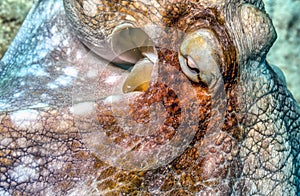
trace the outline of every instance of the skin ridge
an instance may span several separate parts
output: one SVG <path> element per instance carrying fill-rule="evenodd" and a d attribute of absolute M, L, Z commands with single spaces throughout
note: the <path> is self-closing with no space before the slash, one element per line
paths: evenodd
<path fill-rule="evenodd" d="M 247 178 L 253 180 L 256 187 L 262 186 L 262 184 L 266 184 L 268 180 L 276 178 L 276 173 L 282 171 L 286 171 L 286 176 L 274 183 L 268 182 L 268 184 L 272 184 L 262 192 L 254 189 L 253 193 L 270 195 L 280 192 L 286 194 L 295 193 L 299 192 L 298 177 L 297 171 L 299 171 L 298 156 L 295 152 L 299 150 L 299 145 L 292 141 L 299 136 L 298 126 L 299 122 L 299 108 L 289 91 L 284 86 L 279 78 L 266 63 L 261 70 L 256 70 L 250 69 L 249 72 L 243 72 L 247 75 L 248 81 L 255 78 L 260 81 L 255 88 L 250 90 L 257 93 L 257 98 L 251 101 L 247 96 L 253 96 L 251 95 L 245 95 L 243 99 L 247 100 L 247 107 L 241 108 L 241 110 L 244 115 L 241 121 L 245 127 L 245 139 L 255 141 L 258 143 L 261 149 L 258 149 L 254 146 L 244 146 L 247 142 L 243 143 L 241 148 L 246 148 L 247 154 L 241 153 L 241 159 L 244 166 L 243 178 L 239 181 L 245 186 L 251 187 L 251 184 L 247 184 Z M 283 160 L 276 162 L 273 169 L 262 161 L 264 177 L 259 177 L 258 170 L 253 169 L 251 174 L 246 162 L 252 160 L 253 165 L 260 164 L 252 159 L 254 156 L 258 159 L 263 152 L 271 147 L 278 149 L 277 156 Z M 288 148 L 280 148 L 276 147 L 276 143 L 279 142 L 286 142 Z M 266 83 L 270 78 L 274 78 L 274 83 L 270 83 L 263 89 L 261 85 Z M 276 157 L 269 156 L 269 159 L 264 160 L 267 162 L 274 160 Z M 237 188 L 235 194 L 240 194 L 243 192 Z M 264 106 L 260 103 L 268 101 Z M 245 86 L 240 92 L 245 92 Z M 260 126 L 265 123 L 265 129 Z M 264 129 L 273 130 L 274 131 L 269 132 Z M 259 92 L 262 88 L 264 92 Z M 256 109 L 259 104 L 258 112 Z M 282 180 L 284 179 L 289 179 L 286 181 Z M 285 114 L 290 113 L 289 116 Z M 238 186 L 239 182 L 235 185 Z"/>

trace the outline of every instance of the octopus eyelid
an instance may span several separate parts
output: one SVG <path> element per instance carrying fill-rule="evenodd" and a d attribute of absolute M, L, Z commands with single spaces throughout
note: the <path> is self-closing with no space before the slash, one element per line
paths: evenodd
<path fill-rule="evenodd" d="M 219 50 L 220 44 L 214 33 L 208 29 L 199 29 L 195 31 L 188 33 L 183 40 L 180 47 L 179 52 L 179 60 L 182 70 L 189 79 L 195 82 L 203 82 L 209 86 L 219 77 L 222 77 L 219 67 L 220 65 L 219 60 L 222 58 L 223 52 Z"/>
<path fill-rule="evenodd" d="M 184 56 L 183 54 L 183 56 L 185 59 L 185 63 L 192 72 L 195 72 L 195 74 L 199 74 L 200 72 L 200 71 L 195 62 L 191 56 L 186 55 Z"/>
<path fill-rule="evenodd" d="M 153 69 L 153 65 L 151 61 L 147 58 L 144 58 L 137 62 L 130 71 L 130 72 L 125 81 L 122 88 L 123 93 L 129 93 L 135 91 L 145 91 L 148 89 L 151 78 L 152 71 Z"/>
<path fill-rule="evenodd" d="M 154 50 L 152 49 L 154 45 L 152 41 L 145 31 L 144 32 L 141 28 L 138 28 L 126 25 L 121 25 L 117 27 L 116 28 L 113 32 L 110 39 L 111 44 L 111 48 L 113 52 L 119 60 L 124 63 L 129 64 L 134 64 L 143 58 L 143 51 Z"/>

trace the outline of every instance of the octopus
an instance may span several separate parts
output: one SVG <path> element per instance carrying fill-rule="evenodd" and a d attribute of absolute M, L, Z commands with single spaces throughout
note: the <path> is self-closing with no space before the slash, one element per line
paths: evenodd
<path fill-rule="evenodd" d="M 284 76 L 280 70 L 266 61 L 266 56 L 276 37 L 276 32 L 261 0 L 116 0 L 37 0 L 16 37 L 0 63 L 0 195 L 161 195 L 300 195 L 300 108 L 286 86 Z"/>

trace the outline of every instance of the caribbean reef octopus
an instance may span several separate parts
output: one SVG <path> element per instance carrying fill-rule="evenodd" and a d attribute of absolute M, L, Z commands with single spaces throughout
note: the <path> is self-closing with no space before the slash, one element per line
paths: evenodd
<path fill-rule="evenodd" d="M 222 195 L 300 195 L 300 109 L 286 86 L 284 77 L 280 70 L 266 61 L 266 55 L 277 37 L 271 21 L 265 11 L 262 0 L 181 0 L 36 0 L 21 29 L 0 63 L 0 195 Z"/>

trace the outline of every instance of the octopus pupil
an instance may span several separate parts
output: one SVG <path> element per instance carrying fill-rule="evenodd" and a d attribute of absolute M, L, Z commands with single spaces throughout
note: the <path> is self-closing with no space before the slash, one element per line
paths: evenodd
<path fill-rule="evenodd" d="M 120 68 L 124 70 L 131 71 L 134 65 L 135 64 L 119 64 L 111 62 L 112 64 L 113 65 Z"/>
<path fill-rule="evenodd" d="M 184 56 L 186 65 L 187 65 L 190 70 L 194 73 L 198 75 L 199 75 L 200 71 L 199 69 L 194 67 L 190 66 L 189 62 L 188 58 L 189 60 L 188 56 Z"/>

